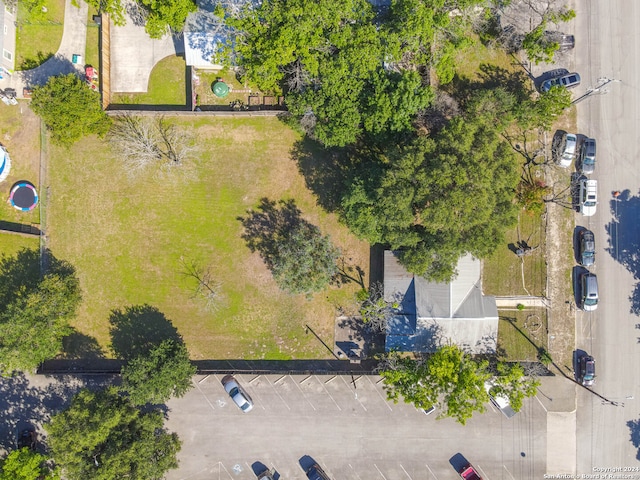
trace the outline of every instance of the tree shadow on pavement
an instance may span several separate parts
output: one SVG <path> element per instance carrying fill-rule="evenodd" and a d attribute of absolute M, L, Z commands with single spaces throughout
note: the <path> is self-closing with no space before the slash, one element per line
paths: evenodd
<path fill-rule="evenodd" d="M 634 447 L 639 449 L 636 455 L 636 459 L 640 460 L 640 419 L 636 420 L 631 420 L 627 422 L 627 425 L 630 430 L 630 440 Z"/>
<path fill-rule="evenodd" d="M 61 55 L 58 54 L 48 59 L 41 65 L 33 69 L 18 72 L 27 87 L 40 86 L 46 84 L 50 76 L 54 76 L 65 75 L 71 73 L 80 74 L 76 68 L 68 59 Z"/>
<path fill-rule="evenodd" d="M 115 355 L 119 358 L 128 361 L 141 355 L 145 355 L 154 347 L 158 345 L 163 341 L 169 339 L 181 344 L 183 341 L 177 330 L 165 315 L 155 307 L 146 304 L 127 307 L 123 310 L 113 310 L 109 319 L 110 325 L 111 347 Z"/>
<path fill-rule="evenodd" d="M 78 376 L 61 376 L 50 380 L 43 386 L 32 385 L 27 377 L 22 372 L 9 377 L 0 377 L 0 449 L 11 450 L 17 448 L 17 437 L 20 429 L 29 424 L 40 428 L 42 424 L 50 420 L 51 416 L 66 407 L 76 393 L 84 387 L 93 388 L 101 387 L 107 382 L 107 377 L 88 377 L 86 381 Z M 43 380 L 44 376 L 37 376 L 38 381 Z"/>
<path fill-rule="evenodd" d="M 609 205 L 613 218 L 605 227 L 608 234 L 608 246 L 606 250 L 614 259 L 625 267 L 633 276 L 635 280 L 640 280 L 640 224 L 638 220 L 640 216 L 640 195 L 632 196 L 629 190 L 625 190 L 610 200 Z M 630 302 L 630 312 L 636 315 L 640 315 L 640 281 L 634 286 L 634 290 L 629 298 Z"/>

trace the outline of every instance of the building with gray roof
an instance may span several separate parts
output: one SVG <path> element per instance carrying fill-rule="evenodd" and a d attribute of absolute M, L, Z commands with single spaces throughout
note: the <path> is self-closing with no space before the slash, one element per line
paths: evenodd
<path fill-rule="evenodd" d="M 468 254 L 460 258 L 457 267 L 457 277 L 448 283 L 431 282 L 422 277 L 409 273 L 399 262 L 393 251 L 384 251 L 384 299 L 398 305 L 394 316 L 387 322 L 386 351 L 394 350 L 408 352 L 434 352 L 439 346 L 451 343 L 457 345 L 470 353 L 495 353 L 497 345 L 498 315 L 495 297 L 485 296 L 481 288 L 481 262 Z"/>

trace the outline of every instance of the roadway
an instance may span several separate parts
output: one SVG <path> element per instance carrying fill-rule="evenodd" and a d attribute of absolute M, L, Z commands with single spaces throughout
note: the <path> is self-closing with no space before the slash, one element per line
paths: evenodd
<path fill-rule="evenodd" d="M 597 138 L 597 164 L 594 176 L 598 181 L 599 202 L 596 215 L 587 219 L 577 214 L 576 222 L 595 232 L 597 252 L 595 271 L 598 275 L 600 298 L 598 310 L 590 314 L 579 312 L 577 320 L 577 349 L 592 354 L 596 360 L 596 383 L 592 389 L 612 401 L 613 405 L 579 387 L 577 394 L 577 474 L 592 474 L 603 468 L 639 468 L 638 449 L 640 445 L 640 318 L 631 312 L 632 304 L 640 307 L 640 296 L 630 300 L 640 273 L 640 263 L 637 258 L 640 245 L 640 186 L 638 133 L 640 124 L 640 4 L 637 0 L 587 0 L 574 2 L 577 15 L 576 24 L 575 70 L 582 75 L 582 86 L 576 93 L 584 93 L 588 87 L 596 87 L 605 78 L 613 80 L 601 92 L 591 95 L 578 104 L 578 133 Z M 612 194 L 619 190 L 622 194 L 615 200 Z M 640 472 L 630 472 L 636 478 L 640 478 Z"/>

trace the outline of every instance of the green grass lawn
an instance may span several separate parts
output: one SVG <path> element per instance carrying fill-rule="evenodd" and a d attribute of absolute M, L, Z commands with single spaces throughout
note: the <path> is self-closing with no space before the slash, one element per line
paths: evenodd
<path fill-rule="evenodd" d="M 92 17 L 97 14 L 97 10 L 93 7 L 89 7 L 87 22 L 87 32 L 86 39 L 85 58 L 84 60 L 85 64 L 91 65 L 96 68 L 100 68 L 99 61 L 99 26 L 94 22 Z"/>
<path fill-rule="evenodd" d="M 53 254 L 75 265 L 80 278 L 84 299 L 74 326 L 82 333 L 93 336 L 104 346 L 109 342 L 109 315 L 112 310 L 147 303 L 157 308 L 171 320 L 184 337 L 193 359 L 232 358 L 276 359 L 327 357 L 326 349 L 311 335 L 304 332 L 306 323 L 331 345 L 333 338 L 336 303 L 351 301 L 358 287 L 354 282 L 340 288 L 332 287 L 308 300 L 303 295 L 293 296 L 280 291 L 259 256 L 250 252 L 241 237 L 242 228 L 238 218 L 257 205 L 262 196 L 271 199 L 294 198 L 306 219 L 321 228 L 341 248 L 348 263 L 368 270 L 369 249 L 367 244 L 359 241 L 331 215 L 320 209 L 289 153 L 298 135 L 275 118 L 175 120 L 197 136 L 200 150 L 197 161 L 176 175 L 156 172 L 133 178 L 127 175 L 106 144 L 93 137 L 84 139 L 69 150 L 51 148 L 49 179 L 51 191 L 48 215 L 48 233 Z M 217 312 L 208 314 L 201 299 L 193 297 L 194 281 L 183 274 L 182 261 L 194 261 L 207 268 L 221 287 L 223 300 Z"/>
<path fill-rule="evenodd" d="M 540 296 L 544 294 L 546 281 L 545 246 L 545 227 L 543 219 L 539 216 L 530 215 L 521 210 L 519 224 L 514 228 L 507 231 L 505 243 L 499 246 L 492 256 L 483 261 L 483 291 L 490 295 L 529 295 Z M 519 241 L 524 241 L 535 250 L 529 255 L 519 258 L 513 251 Z"/>
<path fill-rule="evenodd" d="M 16 182 L 24 180 L 31 182 L 36 188 L 41 199 L 43 193 L 39 187 L 40 133 L 40 121 L 23 102 L 16 106 L 10 106 L 0 103 L 0 142 L 7 150 L 11 159 L 11 170 L 7 179 L 0 183 L 0 193 L 3 200 L 0 204 L 0 221 L 6 229 L 10 223 L 12 231 L 20 225 L 40 224 L 39 207 L 30 212 L 23 212 L 16 209 L 8 202 L 11 189 Z M 23 247 L 34 248 L 40 244 L 37 237 L 31 238 L 4 233 L 0 233 L 0 254 L 13 254 Z"/>
<path fill-rule="evenodd" d="M 547 349 L 547 319 L 546 310 L 542 308 L 532 308 L 521 311 L 514 310 L 508 311 L 501 311 L 500 316 L 498 334 L 498 351 L 507 359 L 511 361 L 536 361 L 539 347 Z"/>
<path fill-rule="evenodd" d="M 160 61 L 153 69 L 149 80 L 148 91 L 145 93 L 113 93 L 111 96 L 111 104 L 117 104 L 161 105 L 175 105 L 186 106 L 186 89 L 185 84 L 186 66 L 184 58 L 176 56 L 169 56 Z"/>
<path fill-rule="evenodd" d="M 64 17 L 65 0 L 47 0 L 45 4 L 47 11 L 36 18 L 30 18 L 23 4 L 18 1 L 18 20 L 16 44 L 16 55 L 15 64 L 17 70 L 25 70 L 33 68 L 43 63 L 57 52 L 62 38 Z"/>

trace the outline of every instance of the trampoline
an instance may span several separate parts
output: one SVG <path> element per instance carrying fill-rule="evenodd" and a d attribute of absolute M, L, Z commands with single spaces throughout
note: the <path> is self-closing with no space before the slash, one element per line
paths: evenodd
<path fill-rule="evenodd" d="M 38 196 L 35 187 L 30 182 L 22 181 L 15 184 L 11 190 L 10 197 L 9 199 L 12 206 L 17 209 L 23 211 L 30 211 L 34 209 L 38 202 Z"/>
<path fill-rule="evenodd" d="M 4 181 L 8 176 L 10 172 L 11 168 L 11 161 L 9 156 L 6 150 L 2 147 L 0 147 L 0 182 Z"/>

